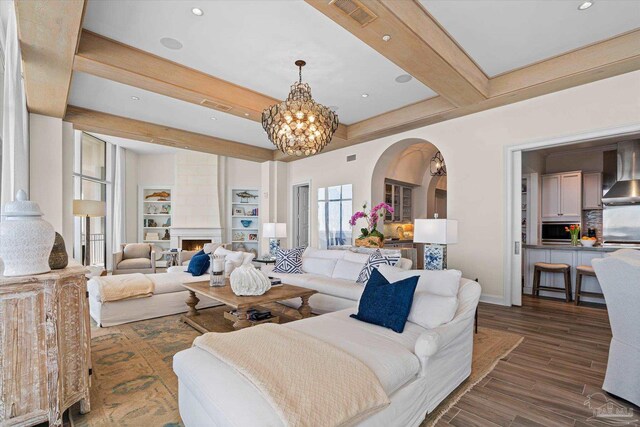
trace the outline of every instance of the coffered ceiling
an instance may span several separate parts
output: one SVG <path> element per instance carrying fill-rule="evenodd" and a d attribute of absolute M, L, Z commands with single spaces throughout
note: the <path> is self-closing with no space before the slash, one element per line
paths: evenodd
<path fill-rule="evenodd" d="M 311 85 L 315 100 L 336 109 L 342 123 L 327 150 L 335 149 L 640 69 L 640 1 L 598 0 L 587 10 L 577 10 L 582 1 L 506 0 L 342 0 L 146 1 L 124 0 L 35 0 L 16 4 L 24 64 L 28 107 L 33 112 L 63 117 L 80 129 L 155 143 L 263 161 L 268 159 L 292 160 L 273 150 L 259 123 L 262 109 L 285 98 L 298 73 L 292 62 L 302 57 L 308 64 L 303 71 L 303 80 Z M 55 88 L 49 88 L 42 76 L 55 76 Z M 409 73 L 411 80 L 400 84 L 395 78 Z M 201 8 L 202 16 L 193 15 L 192 8 Z M 367 23 L 353 19 L 366 15 Z"/>

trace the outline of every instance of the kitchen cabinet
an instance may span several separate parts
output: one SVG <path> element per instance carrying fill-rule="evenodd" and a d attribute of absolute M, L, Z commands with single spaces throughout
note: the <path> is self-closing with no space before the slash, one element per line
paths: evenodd
<path fill-rule="evenodd" d="M 412 201 L 412 188 L 409 186 L 389 182 L 385 182 L 385 202 L 394 208 L 393 214 L 387 212 L 384 218 L 385 222 L 405 222 L 413 220 Z"/>
<path fill-rule="evenodd" d="M 547 221 L 570 222 L 581 222 L 582 198 L 582 172 L 573 172 L 544 175 L 542 177 L 542 220 Z"/>
<path fill-rule="evenodd" d="M 582 197 L 583 203 L 583 209 L 602 209 L 602 197 L 603 193 L 602 188 L 602 174 L 598 172 L 594 173 L 587 173 L 583 174 L 583 193 Z"/>

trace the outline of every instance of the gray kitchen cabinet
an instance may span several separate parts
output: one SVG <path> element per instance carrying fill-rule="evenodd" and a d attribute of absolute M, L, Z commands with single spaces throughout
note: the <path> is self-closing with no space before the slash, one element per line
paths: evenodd
<path fill-rule="evenodd" d="M 572 172 L 542 175 L 542 221 L 569 222 L 581 222 L 582 200 L 582 174 L 580 171 Z"/>
<path fill-rule="evenodd" d="M 602 209 L 602 197 L 603 193 L 602 188 L 602 174 L 598 172 L 588 173 L 583 174 L 583 193 L 582 197 L 584 210 Z"/>
<path fill-rule="evenodd" d="M 412 187 L 388 181 L 385 184 L 385 202 L 394 208 L 393 214 L 387 212 L 384 218 L 385 222 L 409 222 L 413 220 L 412 191 Z"/>

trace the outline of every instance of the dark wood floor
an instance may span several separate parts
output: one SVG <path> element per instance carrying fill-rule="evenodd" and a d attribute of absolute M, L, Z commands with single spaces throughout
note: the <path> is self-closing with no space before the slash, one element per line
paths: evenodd
<path fill-rule="evenodd" d="M 522 307 L 505 307 L 481 303 L 479 310 L 479 322 L 481 326 L 514 332 L 525 337 L 524 341 L 511 353 L 501 361 L 494 370 L 461 399 L 439 422 L 438 426 L 603 426 L 612 425 L 589 419 L 594 413 L 585 403 L 591 394 L 600 393 L 606 367 L 611 332 L 606 310 L 601 308 L 581 307 L 557 301 L 524 297 Z M 595 407 L 605 402 L 605 395 L 595 395 L 591 406 Z M 628 425 L 640 426 L 639 407 L 633 407 L 636 421 Z M 629 403 L 606 396 L 627 407 L 632 407 Z"/>

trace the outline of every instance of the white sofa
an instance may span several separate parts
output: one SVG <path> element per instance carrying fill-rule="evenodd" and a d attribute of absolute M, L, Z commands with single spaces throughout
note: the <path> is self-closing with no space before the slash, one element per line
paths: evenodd
<path fill-rule="evenodd" d="M 593 266 L 605 298 L 613 335 L 610 346 L 606 373 L 602 389 L 612 394 L 640 406 L 640 328 L 638 324 L 640 320 L 639 308 L 640 302 L 640 250 L 626 250 L 617 251 L 605 258 L 593 260 Z"/>
<path fill-rule="evenodd" d="M 378 377 L 391 402 L 389 406 L 357 424 L 363 426 L 418 426 L 430 412 L 464 380 L 471 374 L 474 314 L 481 292 L 479 283 L 461 278 L 458 290 L 458 306 L 452 321 L 431 330 L 407 321 L 403 334 L 399 334 L 382 327 L 361 322 L 348 316 L 357 310 L 351 308 L 282 325 L 316 337 L 355 356 L 369 366 Z M 174 355 L 174 369 L 179 379 L 179 410 L 185 426 L 283 426 L 282 422 L 274 410 L 253 384 L 241 374 L 219 359 L 198 347 L 193 347 Z"/>
<path fill-rule="evenodd" d="M 320 314 L 356 307 L 364 288 L 363 284 L 356 283 L 359 274 L 369 258 L 369 254 L 352 252 L 348 250 L 326 250 L 307 248 L 302 257 L 302 266 L 303 274 L 293 274 L 275 273 L 273 265 L 262 266 L 262 271 L 271 277 L 277 277 L 284 283 L 316 290 L 318 293 L 311 296 L 310 303 L 313 313 Z M 401 258 L 397 266 L 408 271 L 413 264 L 409 259 Z M 300 303 L 298 299 L 283 302 L 284 304 L 297 308 Z"/>
<path fill-rule="evenodd" d="M 187 266 L 173 266 L 165 273 L 145 274 L 148 278 L 154 282 L 155 288 L 152 297 L 137 298 L 108 302 L 102 302 L 100 298 L 98 279 L 91 279 L 88 283 L 90 314 L 99 326 L 106 327 L 185 312 L 189 309 L 185 302 L 189 295 L 182 284 L 209 280 L 209 273 L 201 276 L 194 276 L 186 272 Z M 242 264 L 249 264 L 255 256 L 250 253 L 229 251 L 219 246 L 216 250 L 229 256 L 228 264 L 233 264 L 232 259 Z M 200 301 L 197 306 L 198 309 L 221 305 L 218 301 L 204 297 L 199 296 Z M 120 275 L 124 279 L 127 275 Z"/>

